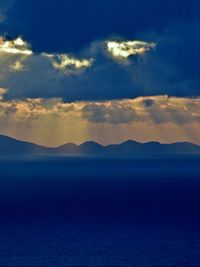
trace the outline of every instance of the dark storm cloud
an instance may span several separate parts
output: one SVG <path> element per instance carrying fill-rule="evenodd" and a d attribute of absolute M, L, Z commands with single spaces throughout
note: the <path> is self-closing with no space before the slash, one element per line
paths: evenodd
<path fill-rule="evenodd" d="M 116 124 L 132 122 L 132 121 L 136 120 L 136 114 L 134 110 L 131 106 L 132 105 L 123 105 L 123 103 L 118 102 L 114 102 L 107 105 L 103 103 L 97 103 L 99 104 L 93 103 L 87 104 L 83 107 L 82 112 L 83 117 L 87 120 L 92 123 L 103 123 Z"/>
<path fill-rule="evenodd" d="M 155 103 L 153 99 L 144 99 L 142 103 L 143 103 L 144 106 L 148 108 L 148 107 L 152 107 L 154 104 Z"/>
<path fill-rule="evenodd" d="M 62 56 L 60 64 L 55 64 L 54 59 L 55 56 L 42 53 L 43 54 L 24 55 L 20 53 L 12 55 L 9 53 L 3 54 L 3 52 L 8 50 L 2 47 L 2 52 L 0 64 L 3 66 L 0 71 L 1 76 L 0 83 L 2 87 L 9 88 L 8 94 L 5 96 L 8 98 L 23 98 L 30 97 L 34 98 L 41 97 L 45 98 L 54 97 L 61 97 L 67 101 L 86 100 L 101 100 L 117 98 L 123 98 L 123 96 L 129 96 L 134 95 L 134 88 L 132 85 L 132 79 L 129 70 L 129 59 L 124 59 L 116 62 L 107 55 L 105 43 L 104 41 L 94 43 L 85 51 L 80 55 L 78 55 L 79 60 L 74 57 Z M 22 61 L 23 65 L 22 72 L 21 69 L 21 65 L 15 63 Z M 5 42 L 12 45 L 12 52 L 14 41 L 10 42 Z M 25 41 L 27 51 L 31 51 Z M 19 67 L 19 71 L 16 73 L 16 67 Z M 145 51 L 142 53 L 148 53 L 151 51 Z M 73 63 L 73 69 L 69 65 Z M 88 58 L 84 60 L 80 58 Z M 142 56 L 141 52 L 139 56 Z"/>
<path fill-rule="evenodd" d="M 74 52 L 81 50 L 95 40 L 100 39 L 104 39 L 111 35 L 119 35 L 123 36 L 127 39 L 132 39 L 139 33 L 153 30 L 157 31 L 161 31 L 165 28 L 177 23 L 190 22 L 194 21 L 199 18 L 199 11 L 200 5 L 198 0 L 183 1 L 181 0 L 166 0 L 168 1 L 153 0 L 149 1 L 145 0 L 127 0 L 123 1 L 119 0 L 87 0 L 83 1 L 77 0 L 42 0 L 15 0 L 14 4 L 9 12 L 9 17 L 5 24 L 0 28 L 2 32 L 6 32 L 12 36 L 16 36 L 21 35 L 32 44 L 36 51 L 57 52 L 69 51 Z"/>

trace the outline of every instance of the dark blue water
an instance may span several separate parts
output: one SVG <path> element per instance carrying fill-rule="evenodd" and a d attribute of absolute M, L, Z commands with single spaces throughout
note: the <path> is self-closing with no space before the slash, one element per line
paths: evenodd
<path fill-rule="evenodd" d="M 146 267 L 185 266 L 200 267 L 200 157 L 186 157 L 116 159 L 88 158 L 34 158 L 6 160 L 0 160 L 0 266 L 25 267 L 55 267 L 74 266 L 81 267 L 99 266 L 119 267 L 137 266 Z"/>

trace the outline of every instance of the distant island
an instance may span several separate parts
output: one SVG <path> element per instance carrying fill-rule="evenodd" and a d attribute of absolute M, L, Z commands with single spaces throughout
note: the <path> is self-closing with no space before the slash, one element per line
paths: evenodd
<path fill-rule="evenodd" d="M 17 140 L 8 136 L 0 135 L 0 156 L 33 155 L 50 155 L 83 156 L 87 156 L 124 157 L 130 157 L 142 155 L 183 154 L 200 154 L 200 146 L 187 142 L 181 142 L 169 144 L 162 144 L 158 142 L 152 142 L 142 143 L 131 140 L 129 140 L 120 144 L 114 144 L 103 146 L 97 143 L 91 141 L 78 145 L 72 143 L 68 143 L 64 145 L 54 148 L 47 147 L 38 145 L 31 143 Z"/>

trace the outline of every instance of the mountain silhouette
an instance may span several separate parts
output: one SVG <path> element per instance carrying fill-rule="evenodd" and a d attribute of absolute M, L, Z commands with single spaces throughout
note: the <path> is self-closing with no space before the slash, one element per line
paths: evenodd
<path fill-rule="evenodd" d="M 25 154 L 43 153 L 46 149 L 45 147 L 22 141 L 17 140 L 7 136 L 0 135 L 0 154 L 3 155 L 12 155 Z M 48 151 L 48 148 L 47 149 Z"/>
<path fill-rule="evenodd" d="M 6 136 L 0 135 L 0 156 L 23 155 L 53 155 L 92 156 L 113 156 L 128 157 L 140 155 L 147 155 L 178 154 L 200 154 L 200 146 L 187 142 L 183 142 L 168 144 L 162 144 L 158 142 L 154 142 L 140 143 L 132 140 L 128 140 L 120 144 L 114 144 L 103 146 L 97 143 L 92 141 L 88 142 L 78 145 L 72 143 L 68 143 L 61 146 L 55 148 L 51 148 L 42 146 L 27 142 L 17 140 L 13 138 Z"/>

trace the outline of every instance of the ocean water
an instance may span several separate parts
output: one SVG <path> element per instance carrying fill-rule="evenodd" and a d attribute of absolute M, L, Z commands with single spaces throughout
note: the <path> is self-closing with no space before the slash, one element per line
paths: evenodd
<path fill-rule="evenodd" d="M 0 267 L 6 267 L 70 267 L 74 266 L 79 267 L 166 267 L 171 266 L 190 267 L 200 267 L 200 156 L 174 156 L 172 157 L 144 157 L 128 159 L 112 158 L 78 158 L 53 157 L 0 159 Z"/>

